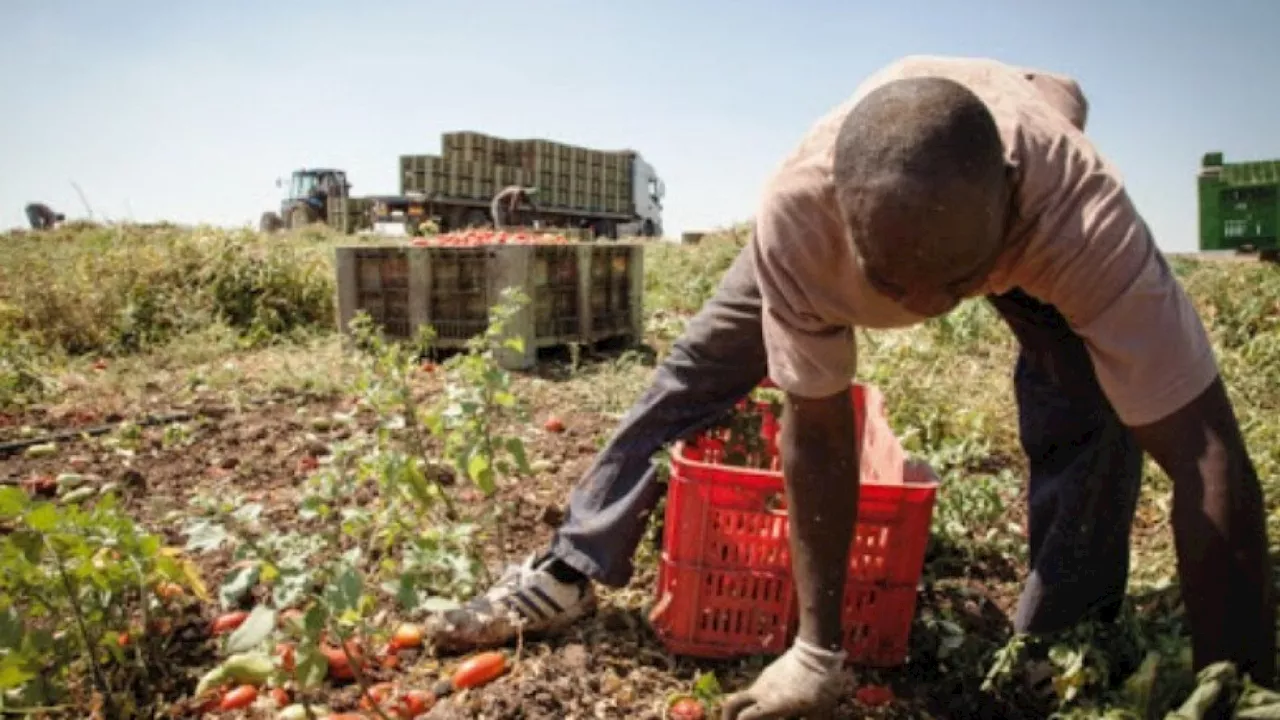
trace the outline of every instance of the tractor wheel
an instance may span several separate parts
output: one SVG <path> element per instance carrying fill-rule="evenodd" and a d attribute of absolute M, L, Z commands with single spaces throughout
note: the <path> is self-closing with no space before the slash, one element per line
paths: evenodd
<path fill-rule="evenodd" d="M 464 217 L 462 224 L 463 228 L 474 228 L 483 227 L 491 223 L 485 211 L 478 209 L 471 209 Z"/>
<path fill-rule="evenodd" d="M 317 221 L 318 217 L 315 211 L 311 206 L 304 203 L 298 203 L 290 210 L 289 219 L 289 229 L 298 229 L 311 224 Z"/>
<path fill-rule="evenodd" d="M 645 237 L 654 237 L 656 234 L 656 228 L 652 220 L 646 219 L 643 224 L 642 231 L 642 235 Z"/>
<path fill-rule="evenodd" d="M 274 212 L 269 211 L 263 213 L 260 219 L 260 232 L 265 233 L 273 233 L 281 229 L 283 222 L 279 216 Z"/>
<path fill-rule="evenodd" d="M 1280 264 L 1280 248 L 1268 248 L 1260 251 L 1259 256 L 1261 261 L 1266 262 Z"/>

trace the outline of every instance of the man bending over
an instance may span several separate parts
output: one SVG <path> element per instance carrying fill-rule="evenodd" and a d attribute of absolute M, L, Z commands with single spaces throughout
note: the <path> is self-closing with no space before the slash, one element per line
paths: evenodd
<path fill-rule="evenodd" d="M 444 650 L 511 642 L 520 623 L 528 633 L 562 628 L 593 608 L 592 580 L 619 587 L 631 578 L 631 559 L 660 491 L 649 460 L 664 444 L 713 422 L 768 375 L 786 394 L 781 438 L 800 623 L 796 642 L 746 690 L 726 700 L 725 717 L 752 720 L 822 713 L 835 703 L 842 660 L 841 605 L 858 496 L 853 416 L 847 389 L 857 367 L 853 328 L 899 328 L 946 314 L 966 298 L 985 297 L 1005 320 L 1021 346 L 1014 376 L 1021 442 L 1029 462 L 1029 573 L 1013 620 L 1016 631 L 1047 634 L 1092 617 L 1115 618 L 1126 587 L 1130 533 L 1145 451 L 1173 480 L 1172 523 L 1196 666 L 1231 659 L 1264 685 L 1274 679 L 1275 630 L 1263 498 L 1203 325 L 1113 168 L 1083 134 L 1088 104 L 1073 80 L 981 59 L 911 57 L 882 69 L 812 128 L 766 184 L 751 239 L 572 495 L 568 515 L 547 553 L 510 570 L 489 592 L 430 622 L 431 638 Z"/>

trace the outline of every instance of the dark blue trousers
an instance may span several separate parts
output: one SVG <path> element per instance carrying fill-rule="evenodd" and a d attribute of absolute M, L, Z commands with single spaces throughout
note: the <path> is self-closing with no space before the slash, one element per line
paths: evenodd
<path fill-rule="evenodd" d="M 1029 573 L 1014 621 L 1016 631 L 1047 633 L 1070 626 L 1094 611 L 1108 616 L 1117 610 L 1127 582 L 1130 530 L 1136 506 L 1143 455 L 1129 430 L 1121 423 L 1100 389 L 1084 344 L 1056 310 L 1018 291 L 988 298 L 1017 337 L 1021 348 L 1014 374 L 1022 446 L 1029 460 Z M 753 389 L 768 374 L 760 320 L 761 305 L 750 253 L 743 251 L 727 271 L 716 292 L 695 317 L 658 368 L 649 387 L 634 404 L 571 496 L 568 513 L 552 544 L 552 554 L 603 584 L 619 587 L 628 583 L 633 571 L 632 558 L 663 488 L 656 480 L 655 454 L 670 442 L 710 424 Z"/>

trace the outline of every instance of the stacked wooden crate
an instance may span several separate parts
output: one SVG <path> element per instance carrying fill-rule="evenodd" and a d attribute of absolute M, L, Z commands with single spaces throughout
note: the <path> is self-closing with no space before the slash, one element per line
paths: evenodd
<path fill-rule="evenodd" d="M 465 199 L 488 200 L 504 187 L 511 185 L 533 186 L 539 188 L 535 202 L 544 206 L 596 212 L 629 213 L 632 209 L 632 170 L 634 154 L 629 151 L 605 152 L 538 139 L 510 140 L 473 132 L 455 132 L 443 134 L 441 155 L 407 155 L 400 158 L 401 192 L 433 194 Z"/>
<path fill-rule="evenodd" d="M 470 248 L 364 244 L 335 248 L 339 324 L 344 333 L 357 312 L 366 312 L 389 338 L 411 338 L 420 324 L 434 327 L 437 348 L 464 348 L 468 339 L 484 331 L 490 321 L 489 313 L 505 287 L 519 288 L 530 301 L 510 322 L 506 333 L 523 340 L 524 352 L 504 351 L 498 360 L 509 369 L 525 369 L 535 364 L 537 349 L 625 337 L 637 343 L 643 330 L 643 245 L 625 243 L 566 245 L 567 246 L 497 245 Z"/>
<path fill-rule="evenodd" d="M 327 202 L 327 224 L 336 230 L 348 234 L 369 228 L 371 224 L 367 215 L 367 211 L 372 201 L 368 198 L 330 197 Z"/>

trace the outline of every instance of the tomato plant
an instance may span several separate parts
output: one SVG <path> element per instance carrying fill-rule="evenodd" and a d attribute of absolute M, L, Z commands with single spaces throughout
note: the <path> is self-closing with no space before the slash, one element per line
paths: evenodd
<path fill-rule="evenodd" d="M 495 491 L 500 478 L 529 470 L 520 438 L 500 431 L 508 417 L 523 417 L 523 410 L 496 355 L 504 349 L 521 350 L 517 341 L 506 340 L 504 327 L 525 299 L 509 292 L 490 314 L 490 328 L 471 342 L 467 351 L 443 363 L 444 392 L 431 406 L 420 401 L 412 383 L 420 378 L 421 354 L 432 346 L 429 330 L 410 343 L 386 343 L 363 315 L 351 323 L 359 370 L 348 389 L 380 420 L 373 431 L 349 433 L 346 439 L 331 444 L 323 460 L 297 468 L 304 476 L 295 528 L 283 532 L 263 518 L 263 506 L 235 495 L 197 498 L 195 519 L 187 526 L 187 548 L 194 552 L 231 552 L 232 564 L 217 591 L 223 613 L 211 625 L 227 658 L 200 680 L 204 690 L 244 680 L 249 668 L 304 691 L 328 683 L 356 682 L 372 713 L 384 716 L 382 706 L 393 699 L 385 685 L 370 685 L 370 671 L 395 669 L 399 651 L 423 646 L 422 628 L 408 622 L 379 630 L 370 620 L 382 599 L 392 599 L 409 613 L 445 606 L 449 598 L 472 594 L 488 579 L 475 542 L 483 523 L 462 516 L 443 477 L 465 478 L 487 495 Z M 494 653 L 469 660 L 456 680 L 470 686 L 487 682 L 505 670 L 505 657 Z M 429 461 L 428 442 L 434 436 L 442 441 L 445 465 Z M 417 695 L 400 698 L 410 713 L 435 698 Z M 350 422 L 350 415 L 312 421 L 312 425 Z M 354 495 L 368 498 L 356 506 L 349 502 Z M 264 685 L 257 674 L 249 684 Z"/>
<path fill-rule="evenodd" d="M 199 596 L 207 594 L 197 569 L 174 549 L 163 547 L 160 538 L 143 531 L 119 508 L 114 494 L 99 495 L 91 503 L 33 498 L 19 487 L 0 487 L 0 523 L 6 530 L 0 537 L 0 685 L 5 710 L 20 712 L 26 708 L 87 701 L 90 692 L 99 694 L 105 711 L 114 712 L 123 704 L 137 704 L 124 694 L 137 692 L 136 701 L 152 702 L 148 689 L 176 670 L 164 658 L 166 639 L 143 631 L 158 626 L 173 609 L 152 588 L 187 585 Z M 87 684 L 73 674 L 77 669 L 87 670 Z"/>

